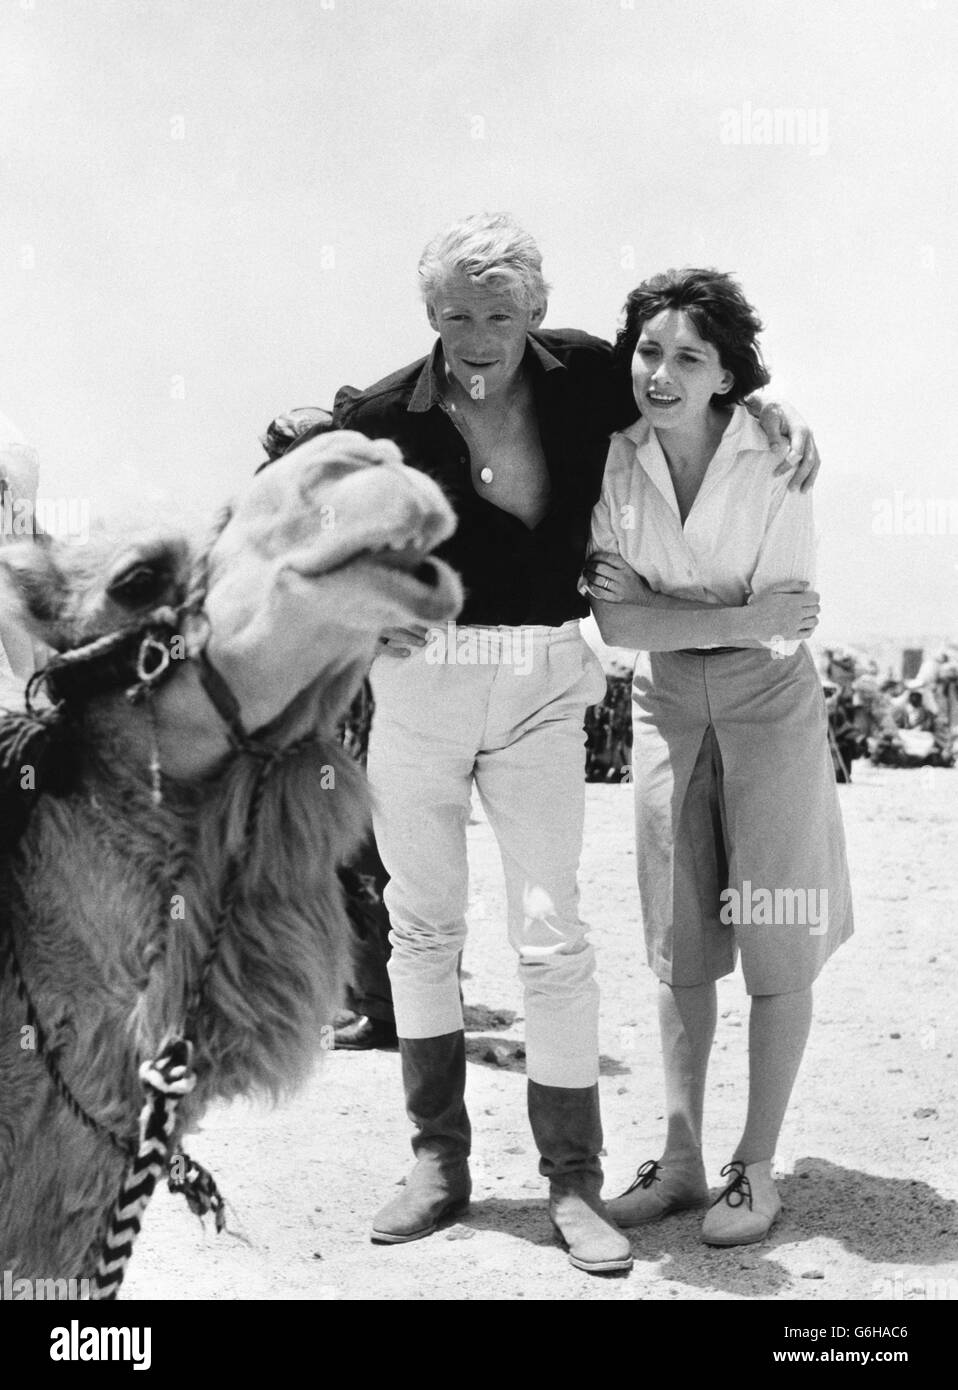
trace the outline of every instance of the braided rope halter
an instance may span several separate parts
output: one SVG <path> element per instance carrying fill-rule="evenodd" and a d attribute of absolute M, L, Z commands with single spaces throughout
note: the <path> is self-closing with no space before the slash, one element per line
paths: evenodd
<path fill-rule="evenodd" d="M 197 664 L 202 687 L 226 726 L 233 752 L 251 755 L 259 763 L 250 796 L 241 845 L 227 861 L 213 930 L 196 984 L 190 994 L 182 1028 L 166 1035 L 155 1058 L 142 1061 L 137 1071 L 144 1091 L 136 1141 L 118 1134 L 91 1115 L 72 1092 L 48 1046 L 48 1037 L 26 982 L 11 934 L 10 957 L 15 983 L 42 1060 L 56 1092 L 79 1122 L 104 1138 L 127 1159 L 127 1168 L 102 1239 L 91 1285 L 92 1300 L 114 1300 L 123 1281 L 150 1197 L 166 1172 L 170 1192 L 183 1194 L 191 1210 L 200 1217 L 213 1212 L 217 1233 L 226 1227 L 225 1203 L 211 1175 L 184 1152 L 178 1141 L 178 1107 L 197 1085 L 193 1063 L 198 1018 L 221 943 L 233 917 L 241 869 L 255 835 L 268 779 L 276 767 L 316 741 L 313 734 L 280 748 L 247 735 L 242 725 L 238 701 L 221 675 L 210 664 L 203 649 L 189 655 Z M 32 702 L 37 691 L 46 684 L 57 695 L 72 676 L 105 664 L 111 668 L 108 686 L 116 681 L 116 662 L 132 661 L 136 681 L 125 690 L 130 703 L 147 702 L 151 726 L 151 794 L 155 804 L 162 802 L 162 781 L 153 693 L 171 671 L 171 638 L 180 636 L 185 617 L 203 614 L 208 575 L 206 552 L 186 598 L 177 608 L 157 607 L 138 623 L 57 655 L 28 682 L 26 698 L 27 717 L 51 723 L 64 714 L 65 697 L 57 701 L 51 714 L 37 715 Z"/>

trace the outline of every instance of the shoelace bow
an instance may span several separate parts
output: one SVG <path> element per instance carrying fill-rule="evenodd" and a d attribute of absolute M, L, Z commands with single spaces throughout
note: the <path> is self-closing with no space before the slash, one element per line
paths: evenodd
<path fill-rule="evenodd" d="M 753 1205 L 752 1191 L 750 1182 L 745 1172 L 745 1165 L 740 1161 L 736 1160 L 726 1165 L 721 1171 L 720 1176 L 725 1177 L 730 1174 L 734 1175 L 720 1195 L 711 1205 L 715 1206 L 724 1201 L 732 1208 L 738 1208 L 746 1202 L 750 1211 Z"/>
<path fill-rule="evenodd" d="M 655 1181 L 659 1181 L 660 1164 L 655 1160 L 648 1160 L 637 1170 L 635 1179 L 623 1195 L 627 1195 L 639 1188 L 649 1189 Z"/>

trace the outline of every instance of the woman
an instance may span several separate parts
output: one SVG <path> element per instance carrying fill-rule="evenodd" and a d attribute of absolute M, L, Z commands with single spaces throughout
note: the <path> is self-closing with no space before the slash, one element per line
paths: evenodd
<path fill-rule="evenodd" d="M 769 380 L 756 341 L 761 324 L 732 278 L 708 269 L 659 274 L 631 293 L 615 351 L 630 368 L 641 420 L 612 440 L 584 578 L 604 641 L 639 650 L 632 687 L 638 874 L 649 961 L 658 978 L 668 1124 L 663 1153 L 642 1165 L 631 1188 L 608 1206 L 618 1224 L 632 1227 L 706 1202 L 708 1190 L 702 1158 L 702 1121 L 706 1071 L 716 1020 L 716 979 L 731 972 L 739 952 L 750 997 L 748 1111 L 741 1139 L 721 1175 L 729 1181 L 703 1220 L 703 1240 L 716 1246 L 762 1240 L 781 1209 L 770 1165 L 811 1024 L 811 985 L 830 953 L 852 933 L 852 911 L 842 828 L 829 756 L 824 698 L 805 639 L 817 625 L 818 597 L 810 588 L 814 545 L 810 495 L 790 491 L 768 466 L 768 442 L 741 402 Z"/>

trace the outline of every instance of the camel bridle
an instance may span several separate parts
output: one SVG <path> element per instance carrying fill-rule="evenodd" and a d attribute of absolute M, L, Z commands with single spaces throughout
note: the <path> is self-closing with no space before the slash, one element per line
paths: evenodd
<path fill-rule="evenodd" d="M 282 747 L 245 732 L 238 702 L 227 682 L 206 658 L 205 643 L 188 652 L 183 630 L 188 617 L 203 618 L 208 578 L 208 550 L 201 560 L 186 598 L 176 607 L 159 605 L 133 624 L 54 655 L 26 686 L 26 716 L 8 716 L 0 753 L 8 761 L 29 760 L 31 747 L 57 729 L 62 739 L 82 707 L 94 696 L 123 689 L 130 703 L 146 702 L 151 726 L 150 779 L 154 803 L 163 801 L 162 776 L 153 695 L 180 663 L 172 654 L 174 640 L 184 643 L 184 659 L 196 662 L 202 688 L 226 727 L 233 753 L 255 759 L 257 764 L 240 845 L 227 861 L 211 935 L 179 1029 L 167 1033 L 155 1058 L 142 1061 L 137 1069 L 144 1093 L 136 1140 L 118 1134 L 93 1116 L 75 1096 L 48 1044 L 48 1039 L 24 975 L 10 927 L 10 960 L 17 991 L 36 1041 L 36 1048 L 57 1094 L 79 1122 L 108 1141 L 128 1162 L 100 1247 L 90 1295 L 97 1301 L 117 1298 L 146 1209 L 158 1181 L 166 1174 L 170 1192 L 183 1193 L 192 1211 L 200 1217 L 213 1212 L 217 1233 L 226 1228 L 225 1204 L 212 1176 L 184 1151 L 178 1139 L 177 1108 L 198 1082 L 193 1063 L 199 1018 L 222 941 L 232 919 L 240 883 L 240 869 L 255 837 L 265 790 L 273 770 L 317 741 L 314 733 Z M 35 707 L 36 696 L 44 687 L 52 703 L 49 709 Z M 165 941 L 165 911 L 160 940 Z"/>

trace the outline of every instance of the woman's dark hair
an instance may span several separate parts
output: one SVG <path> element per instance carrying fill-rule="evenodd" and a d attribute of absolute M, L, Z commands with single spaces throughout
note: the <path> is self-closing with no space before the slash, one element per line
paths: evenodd
<path fill-rule="evenodd" d="M 624 323 L 617 335 L 614 351 L 615 367 L 627 373 L 644 324 L 664 310 L 674 309 L 683 311 L 703 341 L 712 343 L 717 349 L 722 367 L 733 374 L 734 382 L 730 390 L 712 398 L 715 404 L 737 404 L 771 380 L 756 339 L 764 326 L 732 276 L 713 269 L 685 268 L 656 275 L 643 282 L 629 294 L 624 307 Z"/>

